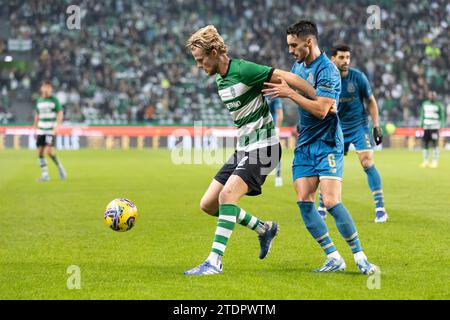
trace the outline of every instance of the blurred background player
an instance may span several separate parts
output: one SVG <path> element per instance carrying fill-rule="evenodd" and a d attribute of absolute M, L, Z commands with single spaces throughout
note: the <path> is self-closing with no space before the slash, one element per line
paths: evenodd
<path fill-rule="evenodd" d="M 381 177 L 374 163 L 374 159 L 373 144 L 369 126 L 368 114 L 371 118 L 373 123 L 373 138 L 376 145 L 381 144 L 383 136 L 379 125 L 378 108 L 376 100 L 373 94 L 368 80 L 364 73 L 354 68 L 349 67 L 351 59 L 351 48 L 345 44 L 339 44 L 332 49 L 331 59 L 339 70 L 341 78 L 341 91 L 339 99 L 338 114 L 344 137 L 344 155 L 348 154 L 350 144 L 354 145 L 362 167 L 367 176 L 368 184 L 371 190 L 375 204 L 375 222 L 379 223 L 388 221 L 388 215 L 384 207 L 384 196 L 382 185 Z M 318 211 L 324 219 L 326 214 L 321 195 L 319 192 L 319 206 Z M 367 101 L 367 109 L 365 108 L 364 101 Z"/>
<path fill-rule="evenodd" d="M 35 110 L 34 125 L 36 137 L 36 143 L 38 150 L 38 154 L 41 171 L 41 176 L 37 181 L 48 181 L 49 177 L 47 163 L 44 156 L 46 150 L 47 154 L 52 160 L 58 168 L 60 177 L 63 181 L 67 176 L 66 172 L 62 164 L 56 155 L 54 147 L 55 145 L 56 135 L 57 131 L 61 124 L 63 119 L 63 111 L 60 102 L 52 93 L 52 86 L 50 81 L 45 81 L 41 84 L 40 91 L 40 97 L 36 100 Z"/>
<path fill-rule="evenodd" d="M 274 99 L 266 98 L 269 105 L 269 109 L 272 116 L 275 127 L 278 133 L 279 133 L 282 125 L 283 119 L 284 113 L 283 115 L 283 110 L 282 99 L 278 98 L 272 98 Z M 276 168 L 275 186 L 280 188 L 283 184 L 282 179 L 281 168 L 282 164 L 281 159 L 280 161 Z"/>
<path fill-rule="evenodd" d="M 432 161 L 430 167 L 435 168 L 438 166 L 439 150 L 438 142 L 439 138 L 439 129 L 445 125 L 444 107 L 443 104 L 436 99 L 437 95 L 435 91 L 429 91 L 428 96 L 428 100 L 425 100 L 422 104 L 420 114 L 420 127 L 424 129 L 423 140 L 423 161 L 420 167 L 424 168 L 429 166 L 429 147 L 430 141 L 433 146 L 433 152 Z"/>
<path fill-rule="evenodd" d="M 342 132 L 337 114 L 330 111 L 338 104 L 341 87 L 341 81 L 338 69 L 320 49 L 318 45 L 318 35 L 317 26 L 312 22 L 303 20 L 287 28 L 287 41 L 289 52 L 296 60 L 291 71 L 309 82 L 315 89 L 316 100 L 311 100 L 300 95 L 283 81 L 279 84 L 265 83 L 270 88 L 262 90 L 266 96 L 289 98 L 298 105 L 300 134 L 296 146 L 292 170 L 295 190 L 297 195 L 297 203 L 306 228 L 322 248 L 327 257 L 325 263 L 314 272 L 334 272 L 346 269 L 345 261 L 339 253 L 328 232 L 328 228 L 316 209 L 314 202 L 316 192 L 320 183 L 324 204 L 328 211 L 335 219 L 336 225 L 339 231 L 348 244 L 354 256 L 355 263 L 361 272 L 365 274 L 371 274 L 375 272 L 377 267 L 369 262 L 364 252 L 354 223 L 350 214 L 341 201 L 344 149 Z"/>
<path fill-rule="evenodd" d="M 255 196 L 261 194 L 261 187 L 264 183 L 267 176 L 278 164 L 281 157 L 281 147 L 267 103 L 262 94 L 263 85 L 266 81 L 279 82 L 281 76 L 297 89 L 309 96 L 315 96 L 313 87 L 299 77 L 292 73 L 242 60 L 228 58 L 228 48 L 225 44 L 223 39 L 214 26 L 210 25 L 196 31 L 187 42 L 187 46 L 195 60 L 196 66 L 210 76 L 215 76 L 219 95 L 223 103 L 230 113 L 236 127 L 238 136 L 236 151 L 217 173 L 201 200 L 200 206 L 203 211 L 218 218 L 217 226 L 210 254 L 204 262 L 184 273 L 186 275 L 206 275 L 222 273 L 222 259 L 229 239 L 237 222 L 257 232 L 260 243 L 260 259 L 265 258 L 278 231 L 278 223 L 270 221 L 264 222 L 236 205 L 243 195 Z"/>

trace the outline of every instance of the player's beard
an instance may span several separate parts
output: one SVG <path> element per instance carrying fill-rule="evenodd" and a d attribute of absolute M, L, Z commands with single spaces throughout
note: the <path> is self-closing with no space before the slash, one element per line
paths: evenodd
<path fill-rule="evenodd" d="M 301 58 L 300 55 L 296 56 L 294 56 L 298 63 L 303 63 L 307 57 L 308 55 L 309 54 L 304 54 Z"/>
<path fill-rule="evenodd" d="M 209 72 L 206 73 L 210 76 L 213 76 L 217 74 L 218 72 L 218 66 L 214 66 L 216 67 L 212 67 Z"/>
<path fill-rule="evenodd" d="M 294 59 L 298 62 L 296 63 L 302 63 L 305 59 L 305 57 L 304 57 L 300 59 L 298 56 L 294 55 Z"/>

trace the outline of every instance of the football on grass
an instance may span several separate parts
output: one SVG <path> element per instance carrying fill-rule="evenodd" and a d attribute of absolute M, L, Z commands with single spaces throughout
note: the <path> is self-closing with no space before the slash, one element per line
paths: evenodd
<path fill-rule="evenodd" d="M 138 214 L 137 207 L 130 200 L 123 198 L 118 198 L 111 201 L 107 206 L 104 215 L 105 223 L 113 230 L 122 232 L 130 230 L 134 226 Z"/>

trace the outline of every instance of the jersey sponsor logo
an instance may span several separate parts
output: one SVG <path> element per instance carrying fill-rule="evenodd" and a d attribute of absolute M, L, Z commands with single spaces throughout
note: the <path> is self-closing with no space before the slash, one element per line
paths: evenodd
<path fill-rule="evenodd" d="M 228 109 L 236 108 L 241 106 L 241 102 L 238 100 L 239 101 L 230 102 L 232 103 L 227 103 L 226 106 Z"/>
<path fill-rule="evenodd" d="M 349 82 L 347 87 L 347 91 L 350 93 L 354 93 L 355 91 L 355 87 L 353 83 L 354 82 Z"/>
<path fill-rule="evenodd" d="M 354 97 L 348 97 L 350 98 L 345 97 L 341 97 L 339 100 L 340 103 L 352 102 L 354 99 Z"/>
<path fill-rule="evenodd" d="M 51 109 L 55 108 L 55 103 L 50 101 L 42 101 L 37 103 L 37 107 L 39 110 L 42 109 Z"/>

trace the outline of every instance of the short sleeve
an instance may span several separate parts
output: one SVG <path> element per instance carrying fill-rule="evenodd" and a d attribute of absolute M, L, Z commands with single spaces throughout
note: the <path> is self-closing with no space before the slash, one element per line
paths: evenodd
<path fill-rule="evenodd" d="M 331 98 L 338 101 L 341 89 L 341 80 L 339 72 L 331 65 L 329 65 L 318 72 L 316 79 L 316 96 Z"/>
<path fill-rule="evenodd" d="M 62 107 L 59 101 L 59 98 L 58 100 L 55 96 L 54 98 L 55 106 L 55 111 L 57 112 L 62 111 L 63 108 Z"/>
<path fill-rule="evenodd" d="M 372 96 L 372 91 L 368 80 L 364 73 L 360 73 L 359 82 L 359 87 L 361 94 L 362 92 L 363 97 L 367 99 L 368 98 Z"/>
<path fill-rule="evenodd" d="M 240 68 L 240 75 L 244 83 L 249 86 L 263 86 L 263 83 L 269 81 L 271 77 L 274 70 L 272 67 L 261 65 L 248 61 L 242 60 Z"/>

